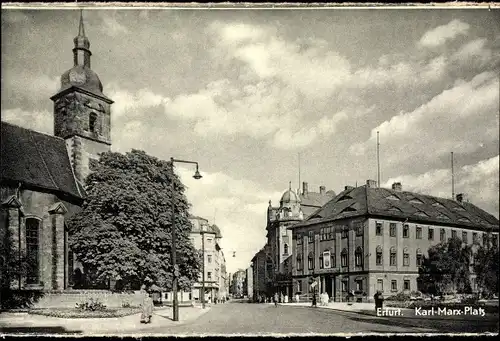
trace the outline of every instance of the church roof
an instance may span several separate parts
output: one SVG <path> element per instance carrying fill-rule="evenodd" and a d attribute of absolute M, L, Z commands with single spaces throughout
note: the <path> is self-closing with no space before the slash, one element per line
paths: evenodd
<path fill-rule="evenodd" d="M 74 175 L 66 147 L 65 141 L 63 139 L 13 125 L 5 122 L 1 122 L 0 181 L 19 182 L 26 186 L 30 186 L 72 196 L 72 197 L 80 199 L 84 196 L 79 190 L 79 186 Z"/>
<path fill-rule="evenodd" d="M 383 188 L 373 188 L 365 186 L 346 189 L 319 209 L 305 221 L 294 226 L 315 224 L 319 222 L 337 220 L 359 216 L 377 216 L 409 221 L 434 224 L 451 225 L 483 229 L 488 228 L 499 229 L 499 220 L 495 217 L 471 203 L 458 201 L 405 191 L 400 191 Z"/>

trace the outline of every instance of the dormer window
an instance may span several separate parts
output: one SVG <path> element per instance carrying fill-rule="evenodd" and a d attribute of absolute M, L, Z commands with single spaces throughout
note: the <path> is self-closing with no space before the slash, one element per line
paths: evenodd
<path fill-rule="evenodd" d="M 89 131 L 93 133 L 97 132 L 97 115 L 95 112 L 91 112 L 89 116 Z"/>

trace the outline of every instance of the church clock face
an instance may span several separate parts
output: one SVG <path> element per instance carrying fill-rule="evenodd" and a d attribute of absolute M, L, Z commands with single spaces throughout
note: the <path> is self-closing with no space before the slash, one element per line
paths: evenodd
<path fill-rule="evenodd" d="M 72 70 L 69 75 L 69 78 L 71 83 L 80 84 L 84 84 L 86 80 L 86 76 L 84 72 L 81 73 L 76 71 L 77 70 Z"/>

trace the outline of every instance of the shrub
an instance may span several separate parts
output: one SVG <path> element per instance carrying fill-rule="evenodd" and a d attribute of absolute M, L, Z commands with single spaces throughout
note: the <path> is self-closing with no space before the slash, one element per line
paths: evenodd
<path fill-rule="evenodd" d="M 123 301 L 122 304 L 122 308 L 130 308 L 131 306 L 130 302 L 126 301 Z"/>
<path fill-rule="evenodd" d="M 89 300 L 84 302 L 78 303 L 76 305 L 76 309 L 86 311 L 104 311 L 107 307 L 101 302 L 97 299 L 90 298 Z"/>
<path fill-rule="evenodd" d="M 397 294 L 389 297 L 384 300 L 391 301 L 409 301 L 410 299 L 410 295 L 406 294 L 402 292 L 401 292 Z"/>
<path fill-rule="evenodd" d="M 0 304 L 2 309 L 17 309 L 30 308 L 35 303 L 42 297 L 44 296 L 44 292 L 37 290 L 13 290 L 3 288 L 1 294 L 1 300 Z"/>

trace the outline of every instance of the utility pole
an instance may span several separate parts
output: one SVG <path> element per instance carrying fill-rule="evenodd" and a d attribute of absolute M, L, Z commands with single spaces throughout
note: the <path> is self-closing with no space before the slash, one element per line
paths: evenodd
<path fill-rule="evenodd" d="M 379 138 L 379 133 L 377 130 L 377 173 L 378 187 L 380 187 L 380 160 L 379 151 L 380 147 Z"/>
<path fill-rule="evenodd" d="M 455 198 L 454 180 L 454 154 L 455 153 L 451 152 L 451 164 L 452 182 L 452 200 L 456 199 Z"/>

